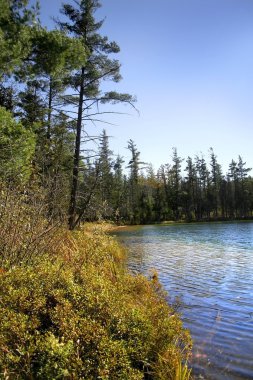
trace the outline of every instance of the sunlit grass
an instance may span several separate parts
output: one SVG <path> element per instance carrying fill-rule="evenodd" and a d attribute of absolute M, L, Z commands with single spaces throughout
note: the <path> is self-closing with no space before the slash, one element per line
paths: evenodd
<path fill-rule="evenodd" d="M 190 373 L 186 365 L 180 364 L 190 356 L 191 341 L 188 331 L 184 330 L 180 319 L 165 301 L 165 294 L 155 274 L 150 281 L 141 275 L 135 276 L 130 275 L 124 265 L 125 252 L 114 239 L 103 232 L 109 228 L 105 225 L 90 225 L 71 233 L 64 229 L 61 235 L 61 244 L 57 252 L 49 245 L 44 255 L 40 252 L 39 259 L 20 266 L 16 263 L 0 272 L 0 290 L 1 294 L 0 309 L 0 377 L 6 379 L 82 379 L 161 379 L 182 380 L 189 379 Z M 46 244 L 46 234 L 44 238 Z"/>

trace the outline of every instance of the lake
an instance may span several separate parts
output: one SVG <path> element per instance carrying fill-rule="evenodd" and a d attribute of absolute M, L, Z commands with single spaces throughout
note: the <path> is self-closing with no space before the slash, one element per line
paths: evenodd
<path fill-rule="evenodd" d="M 129 251 L 128 264 L 131 271 L 147 274 L 151 268 L 157 269 L 160 281 L 169 294 L 168 299 L 170 303 L 179 300 L 179 308 L 185 327 L 189 328 L 194 341 L 193 356 L 191 364 L 196 379 L 230 380 L 253 379 L 253 222 L 235 222 L 233 223 L 205 223 L 158 225 L 123 228 L 115 233 L 122 243 L 127 246 Z"/>

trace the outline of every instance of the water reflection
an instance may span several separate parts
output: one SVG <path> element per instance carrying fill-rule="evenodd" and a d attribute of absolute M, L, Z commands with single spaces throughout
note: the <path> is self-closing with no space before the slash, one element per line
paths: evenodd
<path fill-rule="evenodd" d="M 193 365 L 196 377 L 219 380 L 228 379 L 234 380 L 245 379 L 253 379 L 253 245 L 253 223 L 212 223 L 208 224 L 198 224 L 159 226 L 145 226 L 122 231 L 117 235 L 129 249 L 129 266 L 132 271 L 147 273 L 150 268 L 157 268 L 161 282 L 169 293 L 172 301 L 175 297 L 180 297 L 182 304 L 181 310 L 185 325 L 190 329 L 195 342 L 193 356 Z"/>

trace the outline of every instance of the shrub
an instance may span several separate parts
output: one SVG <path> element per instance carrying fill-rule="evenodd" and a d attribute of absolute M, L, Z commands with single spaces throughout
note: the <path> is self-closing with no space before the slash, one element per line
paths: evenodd
<path fill-rule="evenodd" d="M 51 218 L 47 218 L 48 206 L 46 200 L 46 193 L 42 189 L 34 188 L 32 189 L 27 186 L 21 186 L 13 188 L 9 185 L 0 182 L 0 268 L 9 268 L 15 265 L 26 265 L 39 260 L 43 256 L 49 252 L 51 254 L 60 250 L 62 245 L 62 240 L 63 232 L 59 222 Z"/>
<path fill-rule="evenodd" d="M 0 290 L 2 295 L 0 303 L 0 377 L 8 379 L 120 379 L 124 380 L 153 379 L 176 379 L 182 361 L 189 357 L 191 342 L 188 332 L 183 329 L 180 319 L 166 303 L 163 292 L 156 278 L 151 281 L 142 276 L 130 276 L 122 264 L 123 252 L 113 239 L 96 230 L 87 232 L 79 231 L 71 235 L 67 232 L 64 236 L 64 248 L 58 255 L 57 259 L 51 260 L 45 257 L 35 264 L 12 268 L 0 274 Z"/>

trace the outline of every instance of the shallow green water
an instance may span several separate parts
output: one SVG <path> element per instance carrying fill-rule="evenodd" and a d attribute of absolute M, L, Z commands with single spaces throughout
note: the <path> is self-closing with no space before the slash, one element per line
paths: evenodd
<path fill-rule="evenodd" d="M 221 380 L 253 379 L 253 223 L 219 223 L 183 224 L 163 226 L 159 225 L 128 228 L 116 233 L 119 238 L 129 249 L 128 263 L 132 271 L 147 273 L 150 268 L 154 268 L 158 270 L 160 280 L 169 293 L 169 303 L 176 297 L 180 297 L 181 302 L 180 311 L 186 327 L 190 329 L 194 342 L 194 346 L 192 364 L 196 378 Z"/>

